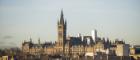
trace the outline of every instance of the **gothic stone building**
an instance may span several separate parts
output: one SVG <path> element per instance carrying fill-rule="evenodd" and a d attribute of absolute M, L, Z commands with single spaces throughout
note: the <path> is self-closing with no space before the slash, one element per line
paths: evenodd
<path fill-rule="evenodd" d="M 67 23 L 64 19 L 63 12 L 62 10 L 61 13 L 60 19 L 57 24 L 58 28 L 57 26 L 58 30 L 58 40 L 54 43 L 49 42 L 41 43 L 40 44 L 40 39 L 38 39 L 38 43 L 36 44 L 32 42 L 32 39 L 29 40 L 31 41 L 26 42 L 25 40 L 22 44 L 22 49 L 23 53 L 28 54 L 35 55 L 42 54 L 51 55 L 55 55 L 59 54 L 59 55 L 63 54 L 61 55 L 65 54 L 66 56 L 69 55 L 84 55 L 92 53 L 94 53 L 91 55 L 95 54 L 100 51 L 105 52 L 107 49 L 108 48 L 111 46 L 109 39 L 106 40 L 106 42 L 104 38 L 102 39 L 98 37 L 96 36 L 98 35 L 94 35 L 94 40 L 92 36 L 81 36 L 79 33 L 79 36 L 75 37 L 67 36 Z M 97 34 L 96 30 L 95 33 L 96 34 Z"/>

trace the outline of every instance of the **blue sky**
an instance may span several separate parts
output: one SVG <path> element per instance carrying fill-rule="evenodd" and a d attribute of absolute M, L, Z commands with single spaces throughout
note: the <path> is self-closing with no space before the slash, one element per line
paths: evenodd
<path fill-rule="evenodd" d="M 98 33 L 98 36 L 103 37 L 109 37 L 112 41 L 117 38 L 125 40 L 127 43 L 134 44 L 139 44 L 140 42 L 140 31 L 140 5 L 140 0 L 0 0 L 0 47 L 7 46 L 21 46 L 22 41 L 25 40 L 29 40 L 30 37 L 32 37 L 33 41 L 36 42 L 40 36 L 41 42 L 50 41 L 56 41 L 57 39 L 57 22 L 60 16 L 60 12 L 62 8 L 63 10 L 65 19 L 67 20 L 68 24 L 67 29 L 68 27 L 68 35 L 72 36 L 76 36 L 79 32 L 80 33 L 83 35 L 91 35 L 91 30 L 96 29 L 97 29 Z"/>

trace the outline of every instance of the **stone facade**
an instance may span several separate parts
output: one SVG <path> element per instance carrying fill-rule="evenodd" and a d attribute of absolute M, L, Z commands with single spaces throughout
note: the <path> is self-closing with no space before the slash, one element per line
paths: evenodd
<path fill-rule="evenodd" d="M 26 54 L 37 55 L 43 54 L 46 55 L 56 55 L 75 56 L 77 55 L 82 56 L 86 54 L 89 55 L 87 54 L 91 54 L 95 55 L 99 52 L 106 53 L 108 51 L 113 54 L 115 50 L 113 49 L 116 49 L 116 45 L 119 44 L 125 44 L 119 41 L 118 43 L 116 40 L 116 43 L 111 43 L 107 37 L 107 39 L 103 38 L 97 37 L 97 30 L 95 35 L 91 34 L 94 36 L 81 36 L 80 33 L 77 37 L 67 36 L 67 23 L 64 19 L 63 12 L 62 10 L 61 13 L 60 19 L 57 24 L 58 30 L 58 40 L 56 42 L 52 43 L 53 42 L 48 42 L 40 43 L 40 39 L 39 39 L 37 44 L 33 43 L 31 38 L 30 37 L 30 41 L 26 42 L 25 40 L 22 44 L 22 52 Z M 111 50 L 113 51 L 110 51 Z"/>

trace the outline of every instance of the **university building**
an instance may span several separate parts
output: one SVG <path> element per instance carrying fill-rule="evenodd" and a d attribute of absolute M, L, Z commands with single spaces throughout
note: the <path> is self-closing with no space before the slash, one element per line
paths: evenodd
<path fill-rule="evenodd" d="M 112 43 L 108 38 L 101 38 L 97 36 L 97 30 L 93 30 L 91 36 L 81 36 L 79 33 L 79 35 L 75 37 L 71 36 L 67 36 L 67 23 L 65 19 L 64 21 L 63 11 L 61 11 L 60 19 L 57 24 L 58 34 L 58 38 L 56 42 L 54 43 L 48 42 L 40 43 L 40 39 L 38 39 L 38 43 L 37 44 L 33 43 L 31 38 L 30 37 L 30 41 L 24 41 L 22 44 L 22 51 L 24 54 L 37 55 L 43 54 L 44 55 L 58 55 L 63 56 L 61 55 L 70 56 L 93 56 L 98 54 L 99 52 L 103 54 L 114 55 L 114 56 L 121 55 L 121 56 L 124 55 L 128 56 L 130 51 L 126 50 L 127 52 L 124 51 L 126 49 L 129 49 L 128 44 L 126 48 L 125 45 L 126 46 L 124 42 L 122 41 L 116 41 Z M 123 48 L 125 47 L 125 49 Z"/>

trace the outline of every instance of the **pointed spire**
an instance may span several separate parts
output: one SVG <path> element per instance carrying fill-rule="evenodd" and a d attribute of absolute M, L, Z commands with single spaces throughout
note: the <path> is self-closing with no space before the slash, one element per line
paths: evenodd
<path fill-rule="evenodd" d="M 67 25 L 67 22 L 65 18 L 65 25 Z"/>
<path fill-rule="evenodd" d="M 38 38 L 38 42 L 40 45 L 40 38 Z"/>
<path fill-rule="evenodd" d="M 61 16 L 63 16 L 63 9 L 61 9 Z"/>
<path fill-rule="evenodd" d="M 66 30 L 67 28 L 67 22 L 65 18 L 65 24 L 64 22 L 65 28 Z"/>
<path fill-rule="evenodd" d="M 32 44 L 32 38 L 30 36 L 30 41 Z"/>
<path fill-rule="evenodd" d="M 60 22 L 60 24 L 64 24 L 64 19 L 63 14 L 63 10 L 61 10 Z"/>

